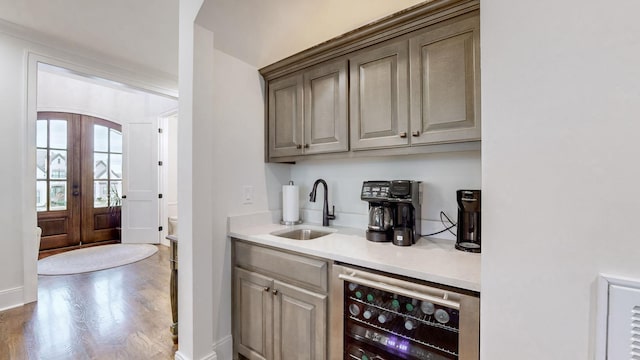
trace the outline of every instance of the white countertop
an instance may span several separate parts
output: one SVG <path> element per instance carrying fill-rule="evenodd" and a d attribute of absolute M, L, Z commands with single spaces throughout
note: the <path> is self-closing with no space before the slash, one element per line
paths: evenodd
<path fill-rule="evenodd" d="M 258 244 L 274 247 L 377 270 L 469 290 L 480 292 L 480 255 L 456 250 L 454 241 L 429 238 L 420 238 L 414 245 L 406 247 L 397 246 L 390 243 L 377 243 L 366 240 L 363 229 L 336 227 L 325 228 L 335 232 L 329 235 L 310 240 L 294 240 L 271 235 L 269 233 L 287 228 L 287 226 L 275 224 L 251 225 L 230 223 L 229 236 Z M 297 225 L 300 227 L 323 228 L 316 225 Z"/>

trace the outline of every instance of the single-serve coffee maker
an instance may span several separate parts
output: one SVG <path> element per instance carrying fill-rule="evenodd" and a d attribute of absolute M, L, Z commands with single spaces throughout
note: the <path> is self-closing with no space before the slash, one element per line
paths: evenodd
<path fill-rule="evenodd" d="M 369 202 L 369 221 L 366 233 L 366 238 L 371 241 L 378 242 L 392 242 L 396 245 L 403 246 L 408 246 L 414 243 L 420 236 L 420 215 L 421 211 L 420 202 L 420 182 L 407 180 L 393 180 L 389 181 L 364 181 L 361 193 L 361 200 Z"/>
<path fill-rule="evenodd" d="M 457 239 L 455 247 L 460 250 L 477 253 L 481 252 L 481 190 L 457 190 L 456 195 L 458 206 L 457 231 Z"/>

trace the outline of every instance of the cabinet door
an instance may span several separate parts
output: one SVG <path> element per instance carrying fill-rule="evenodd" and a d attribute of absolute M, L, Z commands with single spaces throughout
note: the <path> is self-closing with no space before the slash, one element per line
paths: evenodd
<path fill-rule="evenodd" d="M 277 79 L 269 82 L 268 109 L 269 153 L 269 157 L 302 155 L 303 135 L 302 123 L 303 115 L 303 99 L 302 74 L 295 74 Z"/>
<path fill-rule="evenodd" d="M 274 360 L 321 360 L 326 359 L 327 343 L 326 315 L 327 299 L 326 295 L 322 295 L 280 282 L 276 280 L 273 286 L 277 291 L 274 301 Z"/>
<path fill-rule="evenodd" d="M 475 15 L 422 33 L 410 39 L 411 99 L 411 118 L 412 144 L 426 144 L 476 140 L 480 140 L 480 114 L 479 17 Z"/>
<path fill-rule="evenodd" d="M 236 268 L 234 311 L 235 317 L 235 340 L 238 353 L 250 359 L 272 359 L 273 349 L 273 320 L 272 316 L 273 310 L 273 297 L 272 292 L 273 280 L 259 274 Z"/>
<path fill-rule="evenodd" d="M 304 141 L 304 153 L 309 154 L 333 152 L 348 151 L 348 124 L 347 103 L 348 99 L 347 92 L 347 63 L 346 58 L 317 66 L 304 73 L 304 130 L 305 134 Z"/>
<path fill-rule="evenodd" d="M 408 145 L 407 131 L 409 119 L 408 114 L 408 45 L 406 40 L 384 43 L 384 45 L 364 50 L 350 57 L 350 110 L 351 132 L 351 148 L 355 150 Z"/>

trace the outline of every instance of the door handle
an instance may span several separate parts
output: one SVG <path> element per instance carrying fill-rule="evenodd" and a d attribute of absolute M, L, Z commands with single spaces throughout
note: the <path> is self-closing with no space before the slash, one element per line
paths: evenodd
<path fill-rule="evenodd" d="M 78 185 L 74 185 L 73 187 L 72 194 L 73 196 L 77 196 L 81 193 L 79 191 L 79 187 Z"/>

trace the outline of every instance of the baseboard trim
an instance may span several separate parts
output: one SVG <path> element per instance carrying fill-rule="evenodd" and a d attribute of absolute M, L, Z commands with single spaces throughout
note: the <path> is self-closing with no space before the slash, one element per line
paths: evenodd
<path fill-rule="evenodd" d="M 176 351 L 174 355 L 174 359 L 177 360 L 191 360 L 191 359 L 183 354 L 179 351 Z M 216 360 L 218 359 L 217 356 L 215 352 L 213 352 L 199 359 L 202 360 Z"/>
<path fill-rule="evenodd" d="M 2 311 L 17 307 L 24 305 L 24 289 L 21 285 L 20 287 L 13 288 L 0 291 L 0 311 Z"/>
<path fill-rule="evenodd" d="M 218 355 L 219 360 L 233 360 L 233 339 L 231 333 L 213 344 L 213 348 L 214 352 Z"/>

